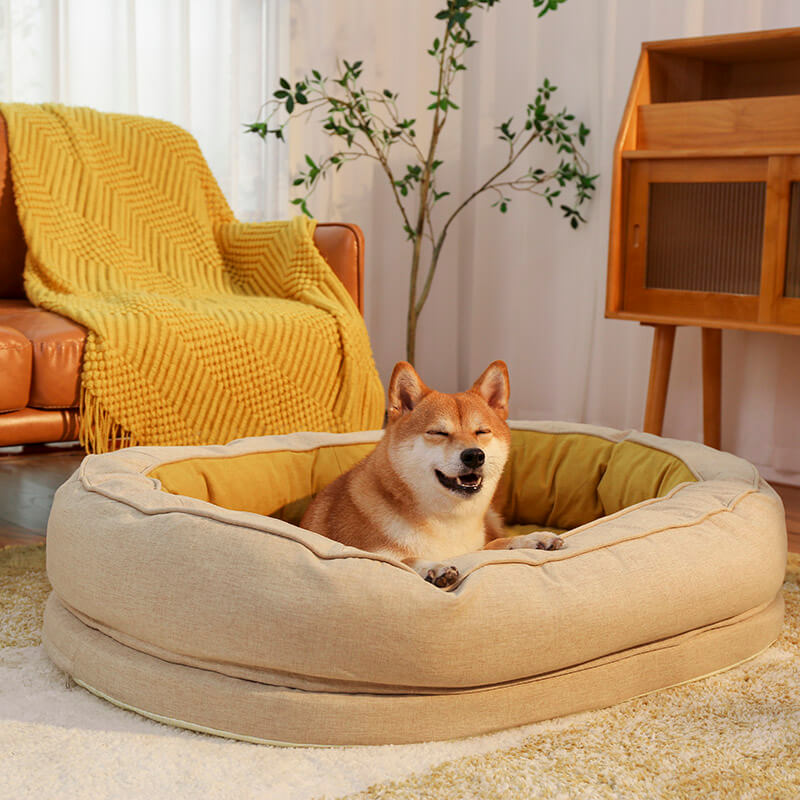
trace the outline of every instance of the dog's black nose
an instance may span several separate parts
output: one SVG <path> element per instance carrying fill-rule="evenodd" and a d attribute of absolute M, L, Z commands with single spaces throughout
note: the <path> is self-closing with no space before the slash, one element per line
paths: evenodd
<path fill-rule="evenodd" d="M 485 454 L 483 450 L 479 448 L 468 448 L 461 452 L 460 457 L 465 466 L 472 468 L 480 467 L 485 462 Z"/>

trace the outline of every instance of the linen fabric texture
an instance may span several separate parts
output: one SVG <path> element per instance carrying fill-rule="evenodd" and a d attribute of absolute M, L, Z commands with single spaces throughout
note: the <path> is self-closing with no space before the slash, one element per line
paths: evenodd
<path fill-rule="evenodd" d="M 546 522 L 534 503 L 555 479 L 561 498 L 583 498 L 588 517 L 599 500 L 600 516 L 567 529 L 563 551 L 482 551 L 457 557 L 461 578 L 451 592 L 432 587 L 402 562 L 342 545 L 286 521 L 235 506 L 244 479 L 216 485 L 209 465 L 254 465 L 274 455 L 287 477 L 289 453 L 306 460 L 306 477 L 287 479 L 293 490 L 276 492 L 267 503 L 285 510 L 336 475 L 333 453 L 340 453 L 342 469 L 379 441 L 381 431 L 340 434 L 299 434 L 241 440 L 225 446 L 133 449 L 88 458 L 56 494 L 48 531 L 47 567 L 54 590 L 45 615 L 44 642 L 53 660 L 86 687 L 122 705 L 175 724 L 253 740 L 303 744 L 379 744 L 467 736 L 606 705 L 729 667 L 760 652 L 778 636 L 783 616 L 781 589 L 786 558 L 785 520 L 780 500 L 748 462 L 697 444 L 574 424 L 517 422 L 505 502 L 510 524 Z M 166 491 L 170 471 L 197 470 L 211 479 L 214 501 Z M 251 468 L 251 496 L 260 496 L 265 484 Z M 546 466 L 534 471 L 527 459 L 538 450 Z M 652 469 L 629 470 L 646 458 Z M 296 520 L 301 508 L 284 514 Z"/>
<path fill-rule="evenodd" d="M 56 105 L 1 104 L 7 124 L 15 198 L 28 249 L 24 275 L 25 291 L 33 303 L 88 327 L 81 381 L 81 443 L 98 452 L 116 444 L 179 445 L 221 443 L 237 437 L 305 430 L 351 431 L 379 427 L 383 411 L 383 393 L 363 321 L 352 300 L 313 244 L 314 222 L 302 217 L 280 222 L 240 223 L 234 217 L 194 139 L 184 129 L 159 120 Z"/>

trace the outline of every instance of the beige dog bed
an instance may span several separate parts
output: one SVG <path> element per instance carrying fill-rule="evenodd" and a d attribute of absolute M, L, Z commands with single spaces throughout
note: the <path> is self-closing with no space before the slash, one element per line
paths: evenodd
<path fill-rule="evenodd" d="M 46 609 L 43 637 L 49 656 L 81 685 L 112 702 L 163 722 L 240 739 L 293 744 L 380 744 L 464 737 L 603 706 L 719 671 L 752 657 L 773 642 L 781 629 L 786 537 L 782 503 L 749 463 L 701 445 L 593 427 L 558 423 L 513 423 L 512 455 L 498 496 L 507 520 L 523 530 L 538 526 L 565 530 L 566 548 L 558 551 L 484 551 L 457 558 L 462 579 L 447 593 L 427 583 L 401 562 L 350 548 L 295 526 L 312 494 L 368 452 L 382 433 L 292 435 L 241 440 L 226 446 L 130 449 L 88 458 L 56 494 L 47 534 L 47 568 L 54 590 Z"/>

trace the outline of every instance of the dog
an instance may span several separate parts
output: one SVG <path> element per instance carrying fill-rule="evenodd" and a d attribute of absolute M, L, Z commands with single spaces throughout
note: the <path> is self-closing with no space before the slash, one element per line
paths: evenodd
<path fill-rule="evenodd" d="M 388 390 L 388 418 L 384 436 L 369 455 L 318 493 L 301 519 L 300 526 L 344 544 L 403 560 L 427 581 L 442 589 L 453 585 L 459 577 L 458 567 L 448 562 L 456 556 L 481 549 L 560 549 L 565 543 L 554 533 L 544 531 L 509 538 L 499 514 L 490 506 L 509 453 L 511 437 L 507 419 L 510 387 L 507 366 L 503 361 L 493 361 L 466 393 L 446 394 L 427 388 L 411 364 L 400 361 L 394 368 Z"/>

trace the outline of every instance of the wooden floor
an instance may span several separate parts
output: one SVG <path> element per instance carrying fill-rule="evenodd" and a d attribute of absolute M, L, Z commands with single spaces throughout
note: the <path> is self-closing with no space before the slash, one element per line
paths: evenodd
<path fill-rule="evenodd" d="M 77 468 L 85 454 L 77 447 L 52 447 L 8 448 L 0 451 L 0 534 L 0 546 L 43 542 L 52 500 L 56 490 Z"/>
<path fill-rule="evenodd" d="M 0 449 L 0 547 L 19 544 L 31 544 L 44 542 L 48 516 L 55 491 L 78 467 L 84 455 L 78 447 L 49 446 L 45 447 Z M 772 484 L 783 499 L 786 510 L 789 551 L 800 553 L 800 487 Z"/>

